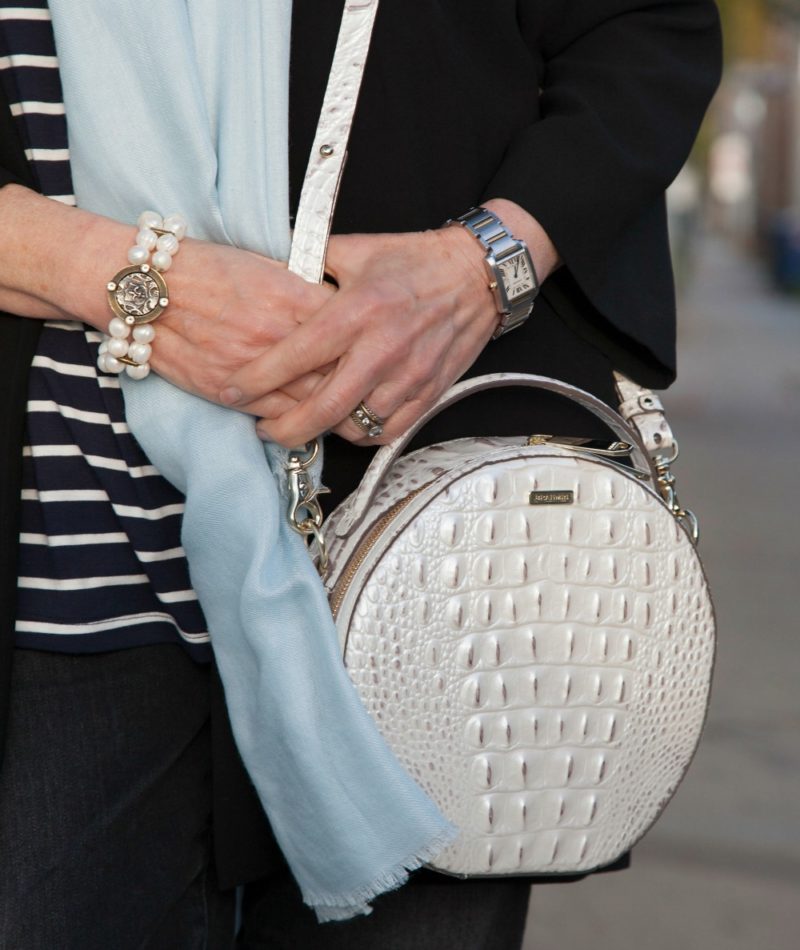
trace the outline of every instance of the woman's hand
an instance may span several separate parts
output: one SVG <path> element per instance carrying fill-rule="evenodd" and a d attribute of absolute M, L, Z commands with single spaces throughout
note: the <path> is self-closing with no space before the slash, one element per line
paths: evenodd
<path fill-rule="evenodd" d="M 298 445 L 328 429 L 361 444 L 386 443 L 404 431 L 431 406 L 446 389 L 468 369 L 492 335 L 499 319 L 483 262 L 483 250 L 475 239 L 460 227 L 419 233 L 339 236 L 331 239 L 326 265 L 341 289 L 319 310 L 300 322 L 298 328 L 230 377 L 219 400 L 260 417 L 258 433 L 285 445 Z M 528 238 L 543 279 L 557 263 L 557 254 L 539 225 L 516 205 L 498 200 L 492 203 L 516 235 Z M 386 422 L 381 438 L 369 440 L 349 416 L 361 401 Z"/>
<path fill-rule="evenodd" d="M 215 401 L 228 376 L 284 337 L 328 301 L 333 293 L 332 287 L 311 285 L 289 272 L 284 264 L 239 249 L 186 239 L 166 276 L 172 302 L 157 323 L 151 363 L 157 372 L 178 386 Z M 0 309 L 37 319 L 76 319 L 105 331 L 112 316 L 106 298 L 106 284 L 116 271 L 125 266 L 127 250 L 135 242 L 135 227 L 42 197 L 25 187 L 10 185 L 0 190 Z M 297 398 L 309 392 L 322 377 L 316 374 L 297 381 Z"/>
<path fill-rule="evenodd" d="M 331 300 L 335 290 L 328 284 L 318 285 L 310 284 L 288 271 L 285 264 L 240 249 L 185 239 L 167 276 L 171 303 L 156 325 L 156 337 L 151 360 L 154 371 L 179 387 L 215 402 L 231 373 L 261 357 Z M 322 365 L 304 378 L 294 380 L 287 393 L 299 398 L 312 390 L 329 368 Z"/>
<path fill-rule="evenodd" d="M 479 254 L 474 262 L 469 235 L 450 229 L 423 233 L 339 236 L 331 239 L 326 265 L 340 289 L 324 306 L 282 340 L 231 377 L 219 397 L 225 402 L 262 417 L 258 432 L 285 445 L 299 445 L 326 430 L 335 429 L 354 442 L 364 440 L 364 433 L 348 417 L 361 400 L 385 421 L 383 442 L 403 432 L 473 362 L 493 332 L 498 318 Z M 297 386 L 298 382 L 324 370 L 335 364 L 324 380 Z M 306 390 L 298 402 L 274 391 L 289 388 Z"/>

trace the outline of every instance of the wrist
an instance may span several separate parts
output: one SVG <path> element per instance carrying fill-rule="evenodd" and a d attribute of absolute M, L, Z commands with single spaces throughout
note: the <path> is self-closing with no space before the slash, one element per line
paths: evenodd
<path fill-rule="evenodd" d="M 536 297 L 539 291 L 539 281 L 530 251 L 525 241 L 514 235 L 510 227 L 493 211 L 482 206 L 472 208 L 457 218 L 449 220 L 445 225 L 449 228 L 463 229 L 482 250 L 484 268 L 497 313 L 498 320 L 491 338 L 496 339 L 526 322 L 531 315 Z"/>
<path fill-rule="evenodd" d="M 135 380 L 143 380 L 151 371 L 150 360 L 156 332 L 153 324 L 169 304 L 169 292 L 164 273 L 170 269 L 174 255 L 178 253 L 181 240 L 186 236 L 187 224 L 181 214 L 171 214 L 165 217 L 151 210 L 144 210 L 137 220 L 135 242 L 130 244 L 127 255 L 128 266 L 121 268 L 106 285 L 108 302 L 114 315 L 108 323 L 107 332 L 99 346 L 97 364 L 102 372 L 117 374 L 124 372 Z"/>
<path fill-rule="evenodd" d="M 22 186 L 10 185 L 0 190 L 0 303 L 21 316 L 39 318 L 78 319 L 101 329 L 108 321 L 104 289 L 114 266 L 109 249 L 118 246 L 124 256 L 127 227 L 109 219 L 59 203 Z"/>
<path fill-rule="evenodd" d="M 444 256 L 460 270 L 462 283 L 476 295 L 481 295 L 485 297 L 488 309 L 495 309 L 484 260 L 485 254 L 480 246 L 464 228 L 442 227 L 435 232 L 444 250 Z"/>
<path fill-rule="evenodd" d="M 558 252 L 544 228 L 530 213 L 514 202 L 507 199 L 494 198 L 481 203 L 481 206 L 497 215 L 508 227 L 511 233 L 527 245 L 534 263 L 540 284 L 561 264 Z"/>
<path fill-rule="evenodd" d="M 106 330 L 111 315 L 106 287 L 109 281 L 126 263 L 126 253 L 132 242 L 131 238 L 132 226 L 93 214 L 79 212 L 83 217 L 80 237 L 77 244 L 75 267 L 70 279 L 65 281 L 66 309 L 72 316 L 101 330 Z"/>

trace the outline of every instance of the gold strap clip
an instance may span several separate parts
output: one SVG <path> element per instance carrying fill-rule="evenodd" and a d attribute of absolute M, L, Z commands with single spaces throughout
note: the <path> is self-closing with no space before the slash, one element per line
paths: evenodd
<path fill-rule="evenodd" d="M 318 498 L 322 494 L 329 493 L 329 489 L 322 485 L 315 485 L 309 471 L 319 454 L 320 449 L 319 442 L 315 439 L 304 446 L 302 450 L 292 450 L 288 457 L 286 467 L 290 497 L 289 502 L 288 517 L 291 527 L 305 538 L 309 546 L 315 541 L 318 554 L 318 570 L 322 575 L 326 572 L 328 564 L 328 555 L 322 528 L 324 516 Z"/>
<path fill-rule="evenodd" d="M 697 545 L 699 538 L 699 523 L 695 514 L 691 511 L 682 507 L 678 498 L 676 486 L 676 480 L 671 470 L 671 466 L 680 453 L 677 441 L 675 441 L 673 451 L 669 457 L 661 455 L 653 455 L 653 462 L 656 468 L 658 489 L 663 499 L 678 522 L 685 527 L 693 543 Z"/>

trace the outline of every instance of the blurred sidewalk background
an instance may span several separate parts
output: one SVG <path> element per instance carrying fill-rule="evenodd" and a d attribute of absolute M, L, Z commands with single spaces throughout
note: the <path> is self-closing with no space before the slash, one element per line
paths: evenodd
<path fill-rule="evenodd" d="M 681 306 L 680 379 L 665 397 L 669 419 L 682 447 L 675 469 L 681 501 L 696 511 L 701 523 L 700 548 L 716 603 L 719 643 L 711 710 L 699 752 L 678 793 L 653 831 L 634 851 L 631 871 L 596 876 L 578 884 L 534 886 L 525 950 L 795 950 L 800 944 L 800 624 L 797 597 L 800 585 L 800 299 L 779 295 L 770 285 L 763 267 L 722 238 L 706 237 L 695 250 L 695 276 Z"/>
<path fill-rule="evenodd" d="M 679 379 L 663 398 L 682 453 L 674 468 L 681 502 L 696 511 L 701 525 L 700 548 L 717 608 L 718 652 L 711 707 L 704 736 L 689 774 L 658 824 L 634 851 L 631 871 L 594 876 L 579 884 L 534 886 L 524 950 L 796 950 L 800 945 L 800 431 L 800 0 L 718 0 L 725 24 L 727 73 L 691 160 L 670 191 L 671 232 L 679 289 Z"/>

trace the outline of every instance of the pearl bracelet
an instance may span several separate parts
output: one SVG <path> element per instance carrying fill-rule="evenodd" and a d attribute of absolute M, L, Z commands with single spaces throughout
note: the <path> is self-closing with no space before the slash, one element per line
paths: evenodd
<path fill-rule="evenodd" d="M 164 218 L 152 211 L 145 211 L 139 216 L 136 243 L 128 252 L 129 266 L 119 271 L 107 285 L 108 301 L 114 315 L 99 347 L 97 365 L 102 372 L 118 374 L 124 370 L 132 379 L 143 380 L 150 372 L 151 345 L 155 337 L 155 328 L 151 325 L 168 305 L 169 299 L 166 281 L 162 275 L 171 266 L 172 258 L 179 250 L 180 242 L 186 235 L 187 223 L 180 214 L 172 214 Z"/>

